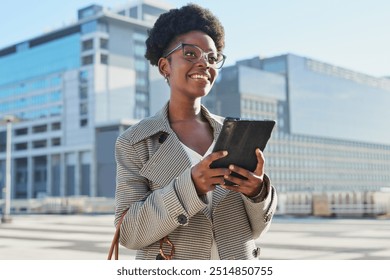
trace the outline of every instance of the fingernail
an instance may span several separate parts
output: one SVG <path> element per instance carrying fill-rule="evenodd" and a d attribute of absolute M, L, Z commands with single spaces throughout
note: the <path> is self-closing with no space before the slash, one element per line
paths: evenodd
<path fill-rule="evenodd" d="M 223 151 L 223 155 L 225 156 L 229 153 L 227 151 Z"/>
<path fill-rule="evenodd" d="M 232 165 L 230 165 L 229 168 L 230 170 L 234 170 L 234 166 Z"/>

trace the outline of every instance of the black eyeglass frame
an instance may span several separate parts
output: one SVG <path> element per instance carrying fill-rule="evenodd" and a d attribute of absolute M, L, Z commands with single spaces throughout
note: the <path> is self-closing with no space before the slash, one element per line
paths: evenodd
<path fill-rule="evenodd" d="M 173 53 L 181 48 L 183 52 L 183 58 L 190 62 L 195 63 L 199 61 L 203 56 L 204 59 L 206 54 L 207 55 L 215 52 L 211 51 L 207 53 L 197 45 L 184 43 L 179 43 L 178 45 L 164 55 L 163 54 L 163 58 L 167 58 Z M 185 57 L 184 52 L 184 47 L 187 46 L 191 46 L 196 48 L 200 50 L 201 51 L 201 55 L 198 60 L 194 61 Z M 217 55 L 218 54 L 222 56 L 222 60 L 219 61 L 214 64 L 210 63 L 208 59 L 207 60 L 208 65 L 213 68 L 216 69 L 221 69 L 224 64 L 227 57 L 226 55 L 225 55 L 221 52 L 217 51 Z"/>

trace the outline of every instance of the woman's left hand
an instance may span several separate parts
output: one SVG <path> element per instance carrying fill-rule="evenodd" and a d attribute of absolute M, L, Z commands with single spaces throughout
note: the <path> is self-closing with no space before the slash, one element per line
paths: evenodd
<path fill-rule="evenodd" d="M 235 186 L 222 185 L 223 188 L 242 193 L 249 197 L 253 197 L 259 194 L 263 185 L 264 171 L 264 163 L 265 161 L 264 156 L 260 149 L 256 149 L 257 164 L 256 169 L 252 172 L 243 168 L 237 166 L 231 165 L 229 167 L 230 170 L 248 179 L 242 179 L 235 177 L 231 175 L 225 175 L 224 179 L 229 181 L 235 184 Z"/>

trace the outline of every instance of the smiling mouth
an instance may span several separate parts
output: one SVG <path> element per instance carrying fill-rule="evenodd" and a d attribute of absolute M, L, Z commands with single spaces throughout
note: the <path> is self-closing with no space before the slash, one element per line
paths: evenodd
<path fill-rule="evenodd" d="M 193 74 L 189 76 L 191 77 L 189 78 L 195 79 L 199 79 L 209 81 L 209 77 L 208 75 L 198 74 Z"/>

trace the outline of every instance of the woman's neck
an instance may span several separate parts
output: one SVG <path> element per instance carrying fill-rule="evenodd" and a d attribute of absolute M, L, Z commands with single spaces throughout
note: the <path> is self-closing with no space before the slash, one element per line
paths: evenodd
<path fill-rule="evenodd" d="M 168 114 L 170 125 L 180 141 L 186 146 L 195 151 L 200 155 L 204 155 L 209 148 L 213 141 L 213 130 L 206 118 L 202 115 L 200 102 L 187 103 L 173 102 L 170 101 Z"/>
<path fill-rule="evenodd" d="M 171 123 L 183 121 L 187 121 L 194 120 L 198 119 L 199 120 L 202 118 L 201 113 L 201 104 L 200 99 L 198 99 L 191 103 L 176 102 L 172 99 L 169 103 L 169 119 Z"/>

